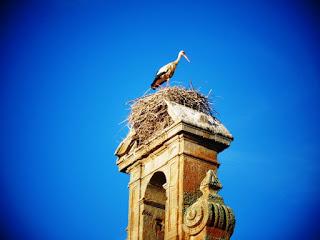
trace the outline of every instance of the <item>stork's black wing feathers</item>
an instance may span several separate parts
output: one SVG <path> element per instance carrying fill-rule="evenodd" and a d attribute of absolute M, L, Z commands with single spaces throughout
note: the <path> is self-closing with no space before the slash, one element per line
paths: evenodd
<path fill-rule="evenodd" d="M 156 75 L 156 76 L 153 81 L 151 85 L 152 90 L 153 89 L 156 89 L 157 87 L 157 81 L 159 80 L 161 75 L 164 75 L 162 74 L 160 75 Z"/>
<path fill-rule="evenodd" d="M 167 73 L 168 69 L 167 71 L 162 72 L 158 74 L 157 73 L 154 80 L 159 79 L 163 74 Z"/>
<path fill-rule="evenodd" d="M 152 81 L 151 87 L 152 89 L 156 89 L 158 86 L 157 87 L 157 82 L 160 78 L 161 76 L 168 72 L 168 69 L 167 71 L 159 72 L 161 73 L 157 74 L 156 75 L 153 82 Z"/>

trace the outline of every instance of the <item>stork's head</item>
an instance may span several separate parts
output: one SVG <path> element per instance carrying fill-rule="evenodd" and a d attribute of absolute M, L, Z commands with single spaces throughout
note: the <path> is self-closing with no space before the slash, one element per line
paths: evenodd
<path fill-rule="evenodd" d="M 182 50 L 179 52 L 179 56 L 183 56 L 189 63 L 190 61 L 186 55 L 185 51 Z"/>

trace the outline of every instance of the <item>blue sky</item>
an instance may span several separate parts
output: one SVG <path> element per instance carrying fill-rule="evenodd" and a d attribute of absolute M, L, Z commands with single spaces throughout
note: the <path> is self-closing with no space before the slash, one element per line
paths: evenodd
<path fill-rule="evenodd" d="M 171 84 L 188 85 L 189 80 L 205 94 L 212 88 L 212 99 L 218 117 L 236 138 L 230 148 L 220 155 L 219 177 L 224 187 L 220 194 L 235 211 L 237 222 L 233 238 L 237 240 L 263 239 L 315 239 L 320 235 L 317 221 L 319 214 L 319 114 L 319 7 L 311 1 L 267 1 L 160 1 L 83 1 L 13 1 L 1 6 L 1 38 L 0 42 L 1 80 L 1 222 L 3 235 L 8 239 L 124 239 L 126 235 L 128 190 L 128 176 L 118 172 L 115 162 L 114 151 L 127 132 L 126 125 L 120 124 L 128 114 L 127 101 L 140 96 L 147 90 L 158 68 L 175 58 L 179 50 L 185 50 L 192 63 L 181 60 Z"/>

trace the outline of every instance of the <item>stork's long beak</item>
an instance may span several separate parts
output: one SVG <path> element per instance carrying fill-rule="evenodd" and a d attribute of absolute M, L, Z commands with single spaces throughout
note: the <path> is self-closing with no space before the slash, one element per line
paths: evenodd
<path fill-rule="evenodd" d="M 190 61 L 186 55 L 184 53 L 183 55 L 190 64 Z"/>

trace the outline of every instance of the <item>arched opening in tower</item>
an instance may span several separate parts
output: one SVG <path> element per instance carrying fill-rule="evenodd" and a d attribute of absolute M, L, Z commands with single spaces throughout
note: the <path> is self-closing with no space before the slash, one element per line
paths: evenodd
<path fill-rule="evenodd" d="M 143 240 L 164 240 L 165 224 L 164 226 L 165 220 L 166 198 L 166 191 L 164 187 L 166 183 L 166 178 L 163 172 L 154 173 L 149 182 L 146 189 L 143 202 Z"/>

